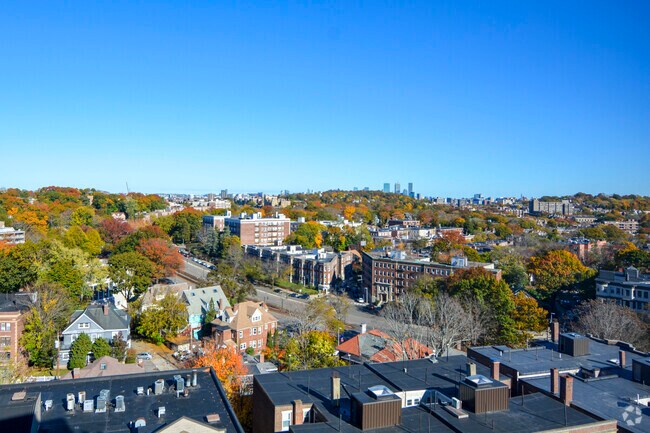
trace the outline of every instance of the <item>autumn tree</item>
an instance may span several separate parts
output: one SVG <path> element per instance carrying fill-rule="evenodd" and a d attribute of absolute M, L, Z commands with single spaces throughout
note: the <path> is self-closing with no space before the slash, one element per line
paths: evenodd
<path fill-rule="evenodd" d="M 323 243 L 323 233 L 326 229 L 326 227 L 314 221 L 309 221 L 302 224 L 284 240 L 286 244 L 295 244 L 303 246 L 305 248 L 320 248 Z"/>
<path fill-rule="evenodd" d="M 513 318 L 515 327 L 518 332 L 518 338 L 514 345 L 519 347 L 526 346 L 528 342 L 532 339 L 534 333 L 538 333 L 546 330 L 548 326 L 547 319 L 548 312 L 539 306 L 537 302 L 534 298 L 526 296 L 521 290 L 514 298 L 515 308 L 513 312 Z"/>
<path fill-rule="evenodd" d="M 285 333 L 278 337 L 281 341 L 277 358 L 279 364 L 281 369 L 290 371 L 295 370 L 307 370 L 311 369 L 337 366 L 343 363 L 335 356 L 336 348 L 336 337 L 324 331 L 316 330 L 312 330 L 305 333 L 289 337 Z"/>
<path fill-rule="evenodd" d="M 112 247 L 120 242 L 124 238 L 134 231 L 133 227 L 128 222 L 112 218 L 107 218 L 102 221 L 100 227 L 101 234 L 106 243 Z"/>
<path fill-rule="evenodd" d="M 34 283 L 38 277 L 38 273 L 39 269 L 37 265 L 38 259 L 38 250 L 36 246 L 30 242 L 24 244 L 20 244 L 4 250 L 0 250 L 0 287 L 0 292 L 5 293 L 15 292 L 29 284 Z"/>
<path fill-rule="evenodd" d="M 153 263 L 154 271 L 153 278 L 158 278 L 173 276 L 184 266 L 184 261 L 177 249 L 172 246 L 169 242 L 159 238 L 142 239 L 137 247 L 137 251 L 147 258 Z"/>
<path fill-rule="evenodd" d="M 241 355 L 233 348 L 227 347 L 221 347 L 213 340 L 206 340 L 203 350 L 203 354 L 192 360 L 190 365 L 192 368 L 209 367 L 214 369 L 216 375 L 223 386 L 229 400 L 233 400 L 240 395 L 242 384 L 242 377 L 248 374 Z"/>
<path fill-rule="evenodd" d="M 76 226 L 88 226 L 92 225 L 93 219 L 95 212 L 93 208 L 85 206 L 77 207 L 71 214 L 70 221 L 71 225 Z"/>
<path fill-rule="evenodd" d="M 433 241 L 432 248 L 431 259 L 434 261 L 447 263 L 451 261 L 452 256 L 462 253 L 465 240 L 463 236 L 456 231 L 446 231 Z"/>
<path fill-rule="evenodd" d="M 533 275 L 535 290 L 543 298 L 554 298 L 555 294 L 561 289 L 574 286 L 587 280 L 595 275 L 596 271 L 583 265 L 575 254 L 565 250 L 552 250 L 538 256 L 531 257 L 528 267 L 528 271 Z"/>

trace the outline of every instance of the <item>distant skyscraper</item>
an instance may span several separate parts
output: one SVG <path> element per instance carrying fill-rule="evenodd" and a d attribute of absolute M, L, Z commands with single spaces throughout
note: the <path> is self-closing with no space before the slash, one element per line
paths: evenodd
<path fill-rule="evenodd" d="M 414 183 L 410 182 L 408 184 L 408 195 L 411 197 L 413 197 L 413 184 Z"/>
<path fill-rule="evenodd" d="M 401 191 L 401 186 L 399 182 L 396 182 L 394 185 L 394 193 L 399 194 Z"/>
<path fill-rule="evenodd" d="M 369 186 L 368 188 L 367 186 L 362 189 L 365 191 L 369 191 Z"/>
<path fill-rule="evenodd" d="M 388 183 L 384 183 L 383 188 L 383 192 L 386 193 L 390 193 L 390 184 Z"/>
<path fill-rule="evenodd" d="M 358 187 L 353 187 L 353 191 L 358 191 Z"/>

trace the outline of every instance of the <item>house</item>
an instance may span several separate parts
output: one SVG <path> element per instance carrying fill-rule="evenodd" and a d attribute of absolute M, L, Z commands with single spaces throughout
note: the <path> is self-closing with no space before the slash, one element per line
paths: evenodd
<path fill-rule="evenodd" d="M 338 345 L 336 349 L 339 351 L 339 357 L 350 362 L 358 363 L 369 362 L 373 363 L 398 361 L 403 359 L 403 353 L 406 352 L 406 357 L 410 359 L 418 359 L 428 357 L 433 353 L 432 349 L 410 337 L 404 344 L 404 348 L 400 343 L 394 341 L 389 335 L 382 331 L 375 329 L 365 332 L 365 325 L 362 325 L 362 332 Z"/>
<path fill-rule="evenodd" d="M 187 432 L 213 432 L 244 433 L 224 390 L 213 369 L 202 368 L 191 370 L 173 370 L 115 376 L 17 384 L 0 387 L 0 430 L 15 433 L 50 432 L 174 433 Z"/>
<path fill-rule="evenodd" d="M 115 376 L 129 374 L 144 373 L 145 371 L 143 366 L 138 364 L 126 364 L 119 361 L 115 358 L 108 356 L 104 356 L 98 359 L 97 359 L 87 366 L 83 368 L 76 368 L 61 377 L 61 380 L 77 379 L 110 376 Z"/>
<path fill-rule="evenodd" d="M 383 433 L 416 432 L 458 433 L 497 432 L 531 433 L 542 432 L 584 433 L 589 432 L 616 433 L 616 420 L 604 420 L 585 414 L 542 393 L 528 394 L 525 400 L 511 397 L 507 379 L 492 369 L 468 361 L 464 355 L 374 364 L 362 364 L 304 371 L 278 372 L 253 376 L 253 433 L 271 433 L 288 431 L 295 433 L 321 433 L 377 431 Z"/>
<path fill-rule="evenodd" d="M 91 304 L 83 310 L 77 310 L 71 315 L 70 324 L 62 331 L 59 352 L 59 363 L 63 365 L 67 364 L 72 343 L 83 333 L 87 334 L 93 342 L 98 338 L 104 338 L 110 343 L 114 337 L 120 336 L 127 344 L 129 348 L 131 343 L 130 334 L 130 322 L 131 318 L 127 312 L 119 309 L 112 305 L 106 303 L 104 304 Z"/>
<path fill-rule="evenodd" d="M 247 301 L 234 305 L 236 306 L 226 308 L 221 319 L 214 320 L 212 323 L 212 333 L 213 337 L 219 344 L 236 348 L 242 353 L 251 347 L 255 353 L 259 353 L 266 346 L 267 338 L 269 332 L 274 333 L 277 328 L 277 319 L 269 312 L 265 302 Z"/>
<path fill-rule="evenodd" d="M 182 296 L 183 292 L 190 289 L 189 283 L 183 282 L 182 283 L 166 284 L 156 284 L 148 288 L 142 295 L 141 308 L 141 312 L 143 312 L 162 300 L 167 294 L 172 294 L 178 297 Z"/>
<path fill-rule="evenodd" d="M 19 343 L 24 327 L 24 315 L 27 311 L 30 303 L 35 301 L 36 294 L 28 293 L 17 293 L 9 294 L 5 293 L 0 295 L 0 363 L 17 360 L 21 352 Z"/>
<path fill-rule="evenodd" d="M 183 290 L 182 296 L 187 305 L 188 317 L 188 322 L 190 329 L 193 334 L 193 338 L 198 339 L 200 330 L 204 324 L 205 316 L 210 309 L 210 305 L 213 305 L 216 313 L 216 317 L 221 317 L 226 309 L 231 306 L 221 287 L 219 285 L 202 288 Z"/>

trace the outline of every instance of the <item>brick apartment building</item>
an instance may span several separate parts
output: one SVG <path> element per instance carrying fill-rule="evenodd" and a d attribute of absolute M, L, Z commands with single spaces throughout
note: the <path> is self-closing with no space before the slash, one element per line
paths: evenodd
<path fill-rule="evenodd" d="M 235 348 L 242 353 L 251 347 L 257 354 L 266 347 L 268 332 L 274 333 L 277 328 L 277 320 L 269 311 L 265 303 L 252 301 L 246 301 L 225 309 L 221 319 L 217 319 L 212 322 L 212 336 L 218 343 L 226 346 Z"/>
<path fill-rule="evenodd" d="M 359 253 L 355 251 L 343 251 L 337 253 L 323 249 L 314 249 L 308 250 L 295 245 L 287 246 L 246 246 L 245 251 L 248 255 L 257 257 L 266 262 L 277 263 L 279 269 L 280 265 L 291 266 L 290 278 L 291 282 L 322 290 L 327 292 L 337 281 L 342 281 L 352 277 L 352 266 L 355 261 L 360 259 Z"/>
<path fill-rule="evenodd" d="M 263 218 L 260 213 L 255 213 L 251 215 L 243 213 L 236 217 L 226 217 L 224 221 L 232 234 L 238 236 L 241 241 L 241 245 L 280 245 L 290 233 L 291 227 L 291 220 L 282 214 L 276 213 L 273 217 Z"/>
<path fill-rule="evenodd" d="M 206 215 L 202 217 L 202 223 L 203 233 L 207 233 L 209 230 L 213 230 L 219 232 L 223 231 L 225 227 L 225 219 L 230 216 L 230 210 L 224 215 Z"/>
<path fill-rule="evenodd" d="M 556 202 L 543 202 L 536 199 L 532 199 L 529 203 L 529 213 L 534 215 L 545 214 L 552 214 L 568 216 L 569 215 L 573 215 L 575 209 L 573 204 L 568 200 L 564 200 Z"/>
<path fill-rule="evenodd" d="M 363 288 L 368 291 L 366 295 L 371 297 L 365 301 L 372 302 L 387 302 L 392 301 L 411 286 L 421 276 L 428 276 L 436 278 L 447 278 L 459 269 L 470 267 L 481 267 L 494 274 L 497 278 L 501 279 L 501 271 L 495 268 L 494 263 L 487 263 L 469 262 L 466 257 L 454 257 L 451 264 L 445 264 L 427 261 L 417 258 L 409 258 L 404 251 L 390 251 L 377 253 L 371 252 L 364 252 L 362 261 L 363 275 Z"/>
<path fill-rule="evenodd" d="M 28 309 L 29 304 L 33 299 L 34 294 L 24 293 L 15 293 L 13 294 L 0 294 L 0 363 L 11 360 L 16 361 L 19 356 L 21 351 L 19 343 L 24 327 L 24 315 Z"/>

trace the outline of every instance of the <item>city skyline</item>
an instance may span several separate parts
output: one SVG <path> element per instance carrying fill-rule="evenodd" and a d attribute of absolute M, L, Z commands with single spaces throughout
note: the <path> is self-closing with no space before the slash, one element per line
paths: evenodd
<path fill-rule="evenodd" d="M 81 4 L 72 6 L 16 4 L 4 5 L 0 20 L 3 38 L 13 42 L 0 47 L 0 62 L 4 79 L 0 85 L 0 158 L 8 162 L 0 172 L 1 186 L 34 189 L 49 185 L 91 187 L 116 192 L 130 190 L 146 192 L 196 192 L 227 188 L 234 191 L 318 190 L 363 188 L 380 189 L 387 179 L 413 182 L 421 195 L 470 196 L 479 189 L 487 196 L 527 196 L 611 193 L 650 195 L 646 163 L 650 158 L 650 89 L 647 78 L 650 74 L 650 4 L 642 1 L 616 5 L 606 2 L 565 3 L 477 2 L 415 2 L 405 5 L 377 2 L 363 6 L 338 1 L 308 6 L 298 4 L 194 5 L 174 1 L 163 4 Z"/>

